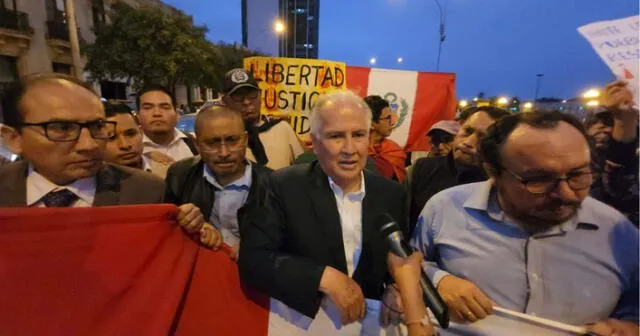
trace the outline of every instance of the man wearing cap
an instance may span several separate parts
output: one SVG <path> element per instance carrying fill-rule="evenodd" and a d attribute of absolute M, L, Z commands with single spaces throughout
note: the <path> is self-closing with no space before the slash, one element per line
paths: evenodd
<path fill-rule="evenodd" d="M 262 115 L 260 110 L 261 92 L 256 81 L 251 73 L 239 68 L 230 70 L 225 76 L 223 95 L 217 103 L 231 108 L 240 112 L 245 120 L 248 137 L 248 144 L 247 159 L 266 166 L 274 170 L 289 166 L 294 163 L 295 158 L 304 152 L 301 142 L 289 124 L 279 119 L 270 119 Z"/>
<path fill-rule="evenodd" d="M 417 151 L 411 152 L 411 163 L 414 164 L 419 158 L 428 157 L 447 156 L 452 149 L 453 141 L 455 136 L 460 128 L 460 124 L 454 120 L 441 120 L 434 124 L 431 127 L 426 134 L 431 145 L 431 150 L 423 152 L 421 151 Z M 407 167 L 407 173 L 410 174 L 412 170 L 413 166 Z"/>
<path fill-rule="evenodd" d="M 488 106 L 477 108 L 472 108 L 466 115 L 466 119 L 460 121 L 462 125 L 454 138 L 451 152 L 445 156 L 421 158 L 414 165 L 406 184 L 410 199 L 410 229 L 415 226 L 418 216 L 429 199 L 440 191 L 462 184 L 484 181 L 487 177 L 481 166 L 476 154 L 478 141 L 484 134 L 487 128 L 500 118 L 509 114 L 506 110 Z"/>

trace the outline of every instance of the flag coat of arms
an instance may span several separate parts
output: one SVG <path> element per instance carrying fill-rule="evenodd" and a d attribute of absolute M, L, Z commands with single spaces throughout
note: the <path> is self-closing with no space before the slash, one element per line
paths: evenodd
<path fill-rule="evenodd" d="M 390 102 L 393 116 L 394 128 L 389 138 L 397 143 L 407 151 L 423 151 L 428 149 L 426 133 L 433 124 L 441 120 L 454 120 L 456 111 L 455 83 L 456 75 L 452 73 L 435 73 L 411 71 L 404 71 L 363 67 L 347 66 L 347 87 L 362 97 L 370 95 L 379 95 Z"/>

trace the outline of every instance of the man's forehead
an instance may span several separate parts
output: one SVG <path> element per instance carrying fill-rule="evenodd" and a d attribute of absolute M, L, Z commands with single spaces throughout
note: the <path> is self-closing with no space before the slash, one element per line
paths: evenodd
<path fill-rule="evenodd" d="M 118 123 L 118 126 L 121 126 L 121 124 L 127 124 L 127 126 L 137 126 L 136 120 L 135 120 L 134 116 L 128 113 L 117 113 L 117 114 L 111 117 L 107 118 L 107 121 L 114 121 Z"/>
<path fill-rule="evenodd" d="M 65 108 L 71 105 L 76 105 L 85 103 L 94 104 L 102 111 L 103 107 L 97 95 L 87 89 L 75 83 L 60 79 L 48 79 L 41 82 L 31 84 L 26 91 L 20 102 L 21 105 L 28 108 L 33 108 L 45 106 L 53 111 L 57 108 Z"/>
<path fill-rule="evenodd" d="M 550 128 L 537 128 L 524 124 L 518 125 L 508 137 L 502 150 L 503 161 L 517 161 L 521 160 L 528 161 L 549 160 L 555 162 L 561 161 L 570 165 L 582 165 L 584 160 L 589 160 L 589 147 L 587 142 L 583 135 L 574 127 L 564 122 L 560 122 L 556 127 Z"/>
<path fill-rule="evenodd" d="M 140 99 L 142 103 L 149 102 L 167 102 L 171 103 L 171 97 L 166 93 L 162 91 L 158 90 L 153 90 L 146 92 L 140 96 Z"/>
<path fill-rule="evenodd" d="M 482 111 L 478 111 L 470 116 L 464 123 L 463 126 L 470 127 L 480 127 L 484 128 L 489 126 L 493 124 L 495 122 L 486 112 Z"/>

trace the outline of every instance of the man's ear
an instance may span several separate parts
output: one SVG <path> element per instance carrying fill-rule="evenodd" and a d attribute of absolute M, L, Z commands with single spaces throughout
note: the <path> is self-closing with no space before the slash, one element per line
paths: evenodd
<path fill-rule="evenodd" d="M 488 181 L 494 186 L 499 175 L 498 171 L 492 166 L 486 163 L 483 163 L 482 166 L 485 171 L 489 177 Z"/>
<path fill-rule="evenodd" d="M 18 155 L 22 155 L 22 136 L 20 132 L 16 129 L 12 127 L 3 124 L 0 128 L 0 136 L 3 142 L 11 152 Z"/>

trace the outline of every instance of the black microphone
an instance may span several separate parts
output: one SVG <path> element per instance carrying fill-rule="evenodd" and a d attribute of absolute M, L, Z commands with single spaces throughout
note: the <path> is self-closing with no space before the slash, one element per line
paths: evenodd
<path fill-rule="evenodd" d="M 398 225 L 391 216 L 387 214 L 382 214 L 376 220 L 376 224 L 380 231 L 381 237 L 387 241 L 390 251 L 396 255 L 404 259 L 408 258 L 414 251 L 408 246 Z M 434 315 L 439 324 L 442 328 L 447 328 L 449 324 L 449 319 L 448 308 L 432 283 L 426 276 L 421 267 L 421 275 L 420 284 L 423 294 L 423 300 Z"/>

